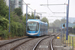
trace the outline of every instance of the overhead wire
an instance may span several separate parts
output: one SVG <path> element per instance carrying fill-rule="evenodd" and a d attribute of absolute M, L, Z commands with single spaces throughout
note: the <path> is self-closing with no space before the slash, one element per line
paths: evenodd
<path fill-rule="evenodd" d="M 52 11 L 48 6 L 48 0 L 47 1 L 47 6 L 49 10 L 53 13 Z"/>
<path fill-rule="evenodd" d="M 32 10 L 33 10 L 32 14 L 34 11 L 29 5 L 28 7 Z M 26 4 L 24 1 L 23 2 Z M 38 14 L 37 11 L 36 13 Z"/>
<path fill-rule="evenodd" d="M 26 4 L 23 0 L 22 1 Z"/>
<path fill-rule="evenodd" d="M 30 9 L 34 11 L 31 7 L 28 6 Z"/>
<path fill-rule="evenodd" d="M 66 16 L 67 15 L 64 15 L 65 17 L 62 18 L 66 19 Z M 64 2 L 66 3 L 67 1 L 67 0 Z M 66 23 L 66 21 L 63 22 Z M 64 10 L 65 12 L 65 7 Z"/>
<path fill-rule="evenodd" d="M 30 6 L 28 6 L 30 9 L 34 11 Z M 22 0 L 26 5 L 28 3 L 26 3 Z"/>
<path fill-rule="evenodd" d="M 66 3 L 67 1 L 67 0 L 64 2 Z"/>

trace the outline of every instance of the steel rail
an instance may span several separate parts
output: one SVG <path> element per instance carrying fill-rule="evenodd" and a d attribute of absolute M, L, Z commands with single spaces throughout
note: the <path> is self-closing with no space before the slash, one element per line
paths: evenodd
<path fill-rule="evenodd" d="M 51 41 L 51 50 L 55 50 L 53 48 L 53 41 L 54 37 Z"/>
<path fill-rule="evenodd" d="M 23 44 L 34 39 L 35 39 L 37 38 L 32 38 L 30 39 L 25 41 L 12 48 L 9 50 L 14 50 Z"/>
<path fill-rule="evenodd" d="M 22 37 L 24 38 L 20 38 L 13 40 L 12 40 L 3 44 L 0 44 L 0 47 L 2 47 L 8 44 L 12 43 L 16 41 L 22 40 L 28 38 L 26 37 Z"/>
<path fill-rule="evenodd" d="M 60 35 L 59 34 L 55 35 L 52 36 L 56 36 L 51 40 L 51 50 L 55 50 L 53 48 L 53 40 L 58 36 Z"/>
<path fill-rule="evenodd" d="M 33 50 L 36 50 L 37 47 L 41 41 L 49 37 L 51 36 L 49 36 L 47 37 L 46 37 L 38 41 L 34 47 Z"/>

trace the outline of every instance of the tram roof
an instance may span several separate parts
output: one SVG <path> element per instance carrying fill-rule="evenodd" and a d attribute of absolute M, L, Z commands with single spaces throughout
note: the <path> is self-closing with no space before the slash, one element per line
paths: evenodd
<path fill-rule="evenodd" d="M 34 21 L 41 23 L 47 24 L 47 22 L 43 22 L 39 19 L 28 19 L 27 22 Z"/>

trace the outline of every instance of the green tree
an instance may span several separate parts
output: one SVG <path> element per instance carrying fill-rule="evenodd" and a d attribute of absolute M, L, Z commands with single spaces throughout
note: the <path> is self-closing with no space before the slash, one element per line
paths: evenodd
<path fill-rule="evenodd" d="M 48 19 L 45 17 L 41 19 L 41 21 L 46 22 L 48 23 Z"/>
<path fill-rule="evenodd" d="M 75 27 L 75 26 L 73 27 L 74 29 Z"/>
<path fill-rule="evenodd" d="M 51 27 L 61 27 L 62 24 L 66 22 L 66 20 L 65 19 L 57 20 L 59 19 L 55 20 L 52 24 L 51 22 Z"/>
<path fill-rule="evenodd" d="M 5 4 L 4 0 L 0 0 L 0 37 L 6 38 L 7 36 L 8 38 L 8 28 L 9 24 L 7 23 L 9 22 L 8 17 L 8 12 L 9 14 L 8 10 L 8 6 L 6 6 L 6 2 Z"/>
<path fill-rule="evenodd" d="M 34 17 L 33 12 L 30 16 L 30 14 L 27 14 L 28 15 L 27 19 L 34 19 Z M 25 17 L 26 17 L 26 13 L 24 16 Z"/>
<path fill-rule="evenodd" d="M 38 16 L 36 16 L 36 19 L 40 19 L 40 17 Z"/>
<path fill-rule="evenodd" d="M 8 6 L 6 6 L 6 2 L 5 4 L 4 0 L 0 0 L 0 15 L 8 19 Z"/>
<path fill-rule="evenodd" d="M 54 21 L 53 26 L 54 27 L 59 27 L 60 25 L 60 19 L 59 21 L 58 19 Z"/>
<path fill-rule="evenodd" d="M 21 8 L 15 8 L 14 11 L 18 16 L 21 16 L 23 14 Z"/>
<path fill-rule="evenodd" d="M 23 16 L 19 16 L 14 13 L 14 12 L 11 13 L 11 23 L 10 26 L 11 26 L 11 35 L 13 38 L 14 36 L 22 36 L 26 34 L 24 32 L 25 32 L 25 22 L 26 22 L 26 19 Z M 20 18 L 20 17 L 22 17 Z M 21 19 L 21 18 L 23 18 Z"/>
<path fill-rule="evenodd" d="M 61 23 L 66 23 L 66 19 L 64 17 L 62 20 L 61 18 Z"/>
<path fill-rule="evenodd" d="M 0 26 L 2 30 L 7 30 L 8 24 L 9 20 L 8 22 L 8 19 L 5 18 L 0 16 Z"/>
<path fill-rule="evenodd" d="M 48 23 L 48 27 L 49 25 L 48 19 L 45 17 L 41 19 L 41 21 L 46 22 Z"/>

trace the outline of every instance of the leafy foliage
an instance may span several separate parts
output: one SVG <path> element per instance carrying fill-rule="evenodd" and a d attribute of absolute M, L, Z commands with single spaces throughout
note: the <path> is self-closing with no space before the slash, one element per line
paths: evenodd
<path fill-rule="evenodd" d="M 3 18 L 5 17 L 0 17 L 0 27 L 2 27 L 2 30 L 7 30 L 8 24 L 9 20 L 8 22 L 8 19 Z"/>
<path fill-rule="evenodd" d="M 75 27 L 75 26 L 73 27 L 74 29 Z"/>
<path fill-rule="evenodd" d="M 7 23 L 9 23 L 8 16 L 8 12 L 9 14 L 8 9 L 8 8 L 5 3 L 4 0 L 0 0 L 0 37 L 6 38 L 7 36 L 8 38 L 8 28 L 9 24 Z"/>
<path fill-rule="evenodd" d="M 9 15 L 8 9 L 8 5 L 7 7 L 4 1 L 5 0 L 0 0 L 0 37 L 4 38 L 8 38 L 10 35 L 10 37 L 14 37 L 18 36 L 19 37 L 27 35 L 26 34 L 26 15 L 22 16 L 22 12 L 21 8 L 17 8 L 13 10 L 15 11 L 11 11 L 10 16 L 10 33 L 9 30 L 9 19 L 8 21 L 9 17 L 8 15 Z M 28 13 L 28 19 L 33 19 L 34 17 L 33 12 L 30 16 Z"/>
<path fill-rule="evenodd" d="M 18 16 L 21 16 L 23 14 L 21 8 L 15 8 L 14 11 Z"/>
<path fill-rule="evenodd" d="M 38 16 L 36 16 L 36 19 L 40 19 L 40 17 Z"/>
<path fill-rule="evenodd" d="M 45 16 L 44 19 L 43 17 L 41 21 L 49 23 L 48 22 L 48 20 Z"/>
<path fill-rule="evenodd" d="M 5 3 L 4 0 L 0 0 L 0 15 L 6 17 L 4 18 L 8 18 L 8 8 Z"/>
<path fill-rule="evenodd" d="M 65 19 L 57 20 L 59 19 L 55 20 L 52 24 L 51 22 L 50 27 L 60 27 L 61 25 L 62 24 L 66 22 L 66 20 Z"/>
<path fill-rule="evenodd" d="M 48 27 L 49 25 L 48 19 L 45 17 L 41 19 L 41 21 L 46 22 L 48 23 Z"/>

